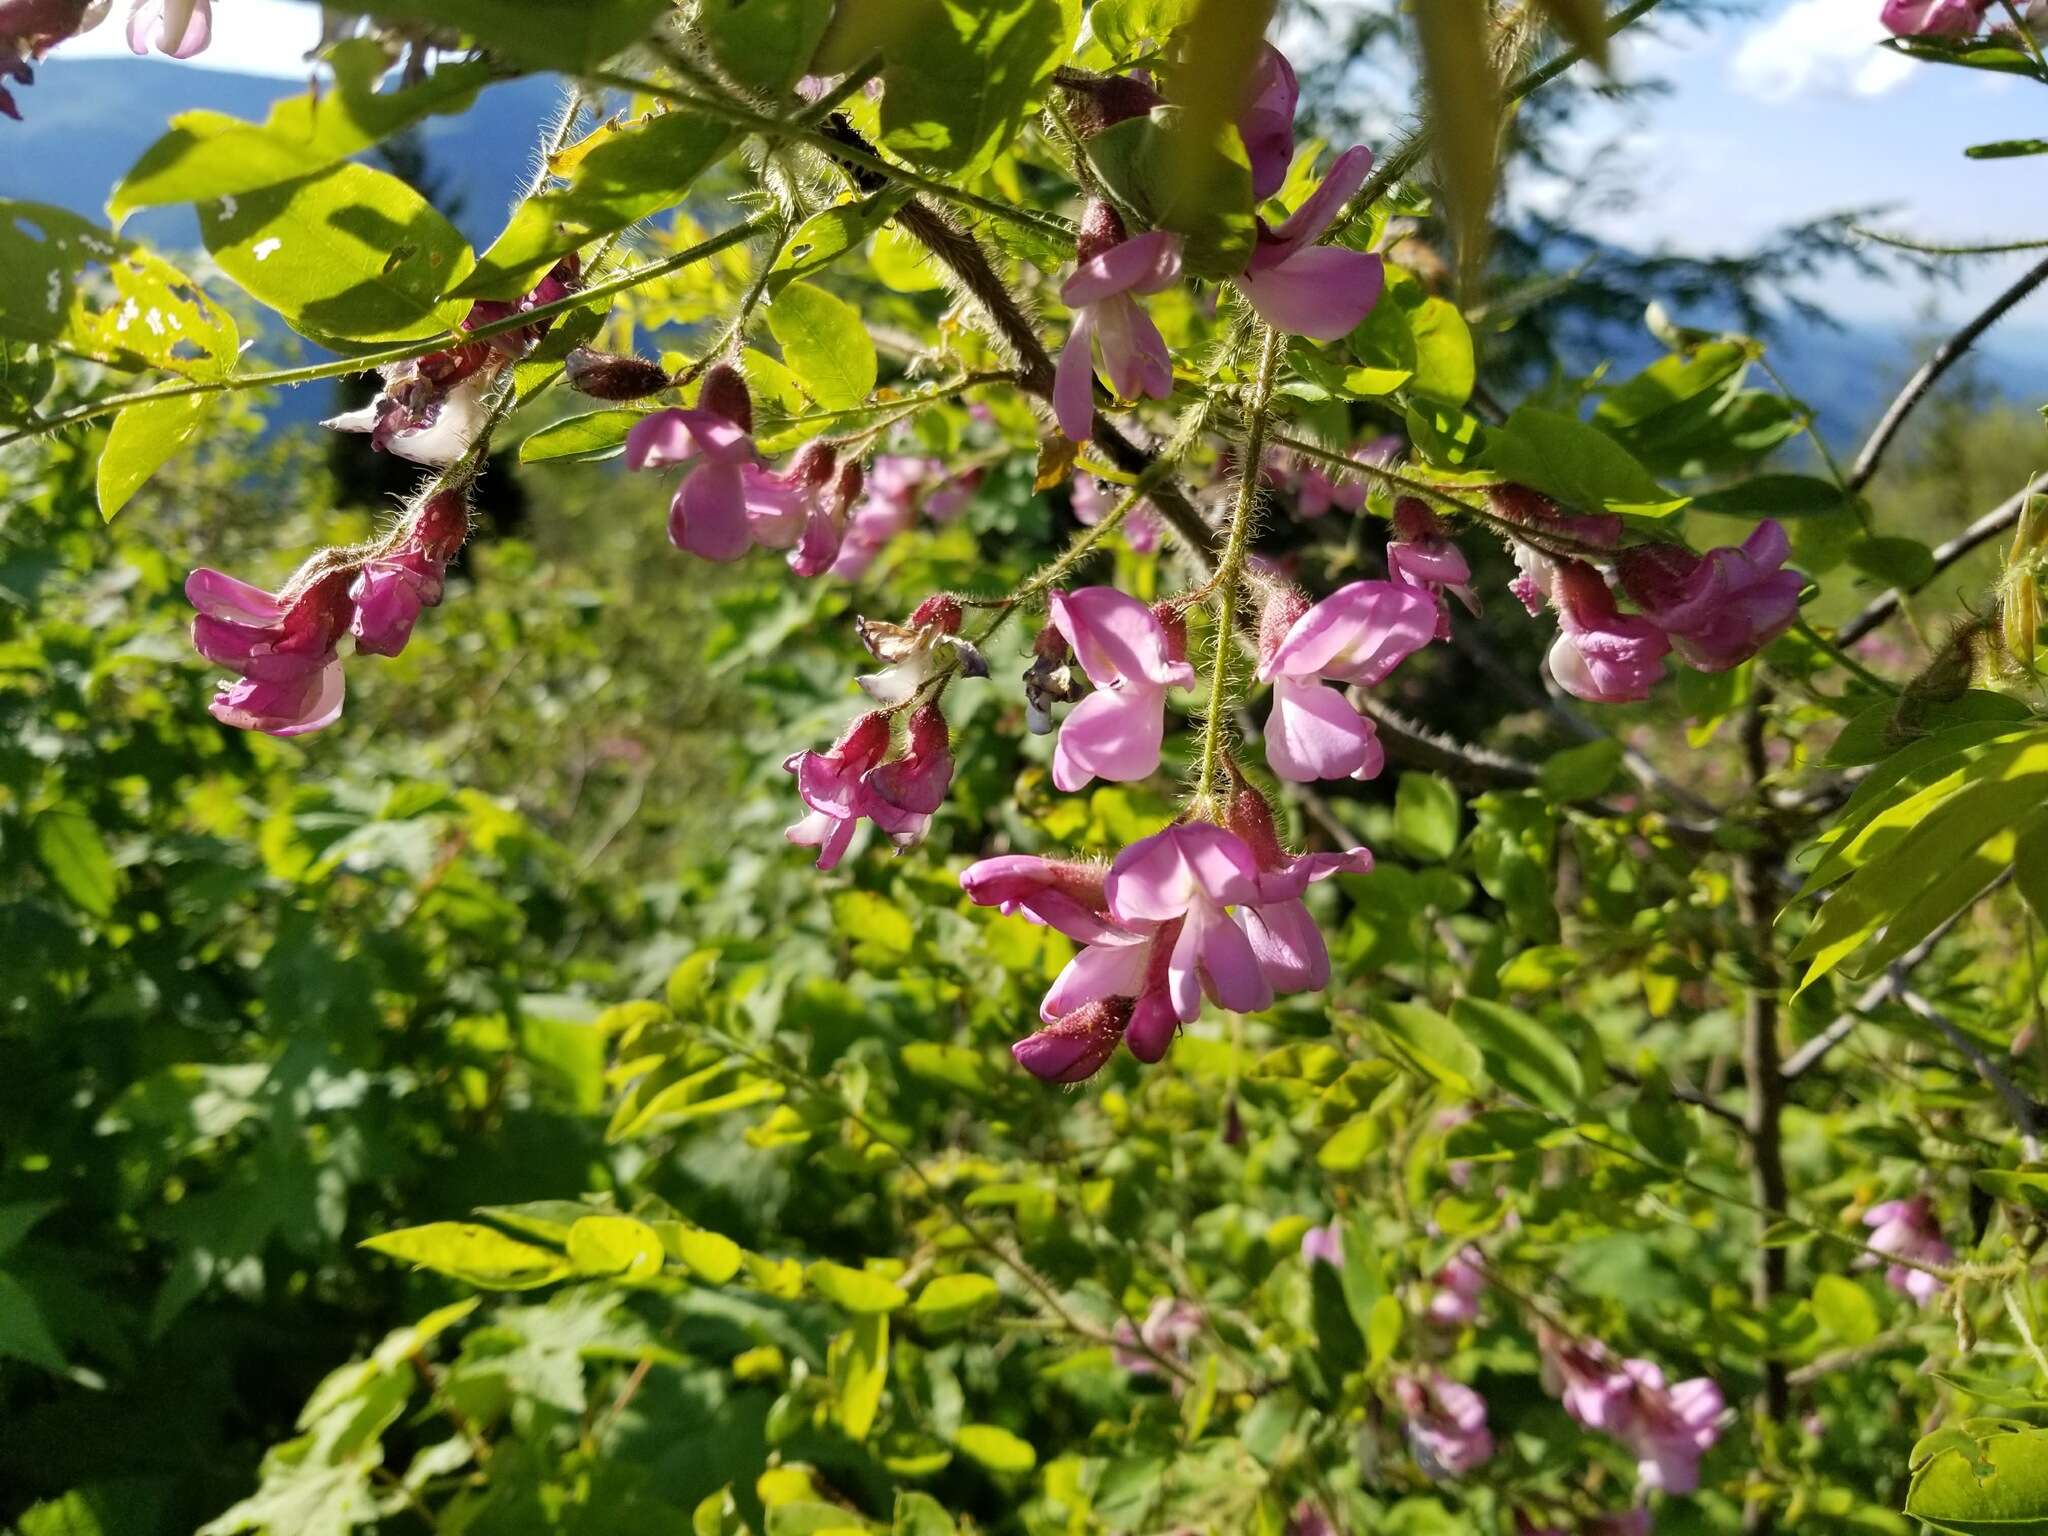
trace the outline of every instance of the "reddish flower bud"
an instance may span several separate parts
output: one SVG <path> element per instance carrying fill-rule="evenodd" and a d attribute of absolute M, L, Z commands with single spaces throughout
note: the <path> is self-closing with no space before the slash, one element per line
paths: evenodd
<path fill-rule="evenodd" d="M 1312 606 L 1307 598 L 1294 587 L 1276 587 L 1269 594 L 1261 614 L 1258 645 L 1261 667 L 1270 661 L 1293 626 Z"/>
<path fill-rule="evenodd" d="M 836 452 L 830 444 L 822 440 L 814 440 L 798 453 L 790 466 L 789 478 L 801 485 L 812 488 L 821 488 L 831 481 L 838 464 Z"/>
<path fill-rule="evenodd" d="M 1184 608 L 1169 602 L 1163 601 L 1154 605 L 1152 611 L 1165 637 L 1167 659 L 1174 662 L 1187 661 L 1187 628 Z"/>
<path fill-rule="evenodd" d="M 850 460 L 841 467 L 835 489 L 835 495 L 841 509 L 850 507 L 860 499 L 865 488 L 865 473 L 859 460 Z"/>
<path fill-rule="evenodd" d="M 1121 1040 L 1133 1010 L 1130 998 L 1114 997 L 1091 1002 L 1048 1025 L 1013 1046 L 1013 1057 L 1028 1071 L 1045 1082 L 1066 1085 L 1081 1082 L 1094 1075 L 1107 1062 Z"/>
<path fill-rule="evenodd" d="M 1165 100 L 1148 81 L 1133 75 L 1086 76 L 1073 71 L 1060 71 L 1055 80 L 1067 94 L 1068 119 L 1079 136 L 1086 139 L 1120 122 L 1145 115 Z"/>
<path fill-rule="evenodd" d="M 568 354 L 564 361 L 564 376 L 570 387 L 592 398 L 609 401 L 631 401 L 654 395 L 669 387 L 671 378 L 658 364 L 636 357 L 602 353 L 587 347 L 579 347 Z"/>
<path fill-rule="evenodd" d="M 1076 265 L 1083 265 L 1121 244 L 1129 238 L 1124 224 L 1114 207 L 1106 201 L 1094 200 L 1087 206 L 1076 236 Z"/>
<path fill-rule="evenodd" d="M 946 634 L 958 634 L 964 616 L 962 606 L 957 598 L 949 594 L 934 594 L 922 601 L 910 616 L 909 625 L 914 628 L 934 627 Z"/>
<path fill-rule="evenodd" d="M 751 398 L 744 376 L 730 365 L 720 363 L 710 369 L 703 377 L 698 402 L 699 408 L 715 412 L 751 434 L 754 425 Z"/>
<path fill-rule="evenodd" d="M 1227 813 L 1226 826 L 1249 847 L 1260 870 L 1283 870 L 1290 862 L 1290 856 L 1281 846 L 1272 809 L 1265 797 L 1247 781 L 1237 777 Z"/>
<path fill-rule="evenodd" d="M 1393 517 L 1395 536 L 1402 541 L 1415 542 L 1443 536 L 1445 530 L 1442 522 L 1426 502 L 1414 497 L 1401 497 L 1395 503 Z"/>

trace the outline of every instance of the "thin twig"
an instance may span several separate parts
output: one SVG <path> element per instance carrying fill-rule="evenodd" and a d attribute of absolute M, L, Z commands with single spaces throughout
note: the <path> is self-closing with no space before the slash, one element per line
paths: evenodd
<path fill-rule="evenodd" d="M 2013 526 L 2022 514 L 2029 498 L 2048 487 L 2048 474 L 2032 478 L 2024 489 L 1933 550 L 1933 565 L 1925 579 L 1908 588 L 1894 588 L 1879 597 L 1836 631 L 1835 640 L 1838 646 L 1849 647 L 1879 626 L 1899 608 L 1904 599 L 1923 590 L 1958 561 Z"/>
<path fill-rule="evenodd" d="M 1918 1018 L 1935 1026 L 1969 1061 L 1980 1078 L 1998 1094 L 2021 1133 L 2023 1153 L 2029 1162 L 2039 1160 L 2039 1134 L 2048 1115 L 2043 1106 L 2019 1089 L 1973 1038 L 1963 1031 L 1918 993 L 1905 986 L 1901 979 L 1895 989 L 1902 1004 Z"/>

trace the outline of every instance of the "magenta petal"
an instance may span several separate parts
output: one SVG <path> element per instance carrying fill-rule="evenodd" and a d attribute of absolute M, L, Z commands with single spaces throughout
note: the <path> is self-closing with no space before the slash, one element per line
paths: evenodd
<path fill-rule="evenodd" d="M 1235 281 L 1255 310 L 1270 324 L 1283 332 L 1328 342 L 1349 334 L 1377 303 L 1385 281 L 1382 257 L 1332 246 L 1310 246 L 1297 251 L 1276 264 L 1241 274 Z"/>
<path fill-rule="evenodd" d="M 1327 949 L 1319 928 L 1303 902 L 1295 900 L 1244 909 L 1245 930 L 1266 979 L 1276 993 L 1318 991 L 1330 982 L 1330 965 Z"/>
<path fill-rule="evenodd" d="M 1165 702 L 1163 690 L 1141 683 L 1101 689 L 1081 701 L 1062 722 L 1056 742 L 1052 776 L 1056 787 L 1066 794 L 1080 790 L 1096 775 L 1110 782 L 1133 782 L 1147 777 L 1158 770 L 1163 739 Z"/>
<path fill-rule="evenodd" d="M 1097 342 L 1112 391 L 1119 400 L 1132 400 L 1142 395 L 1162 399 L 1170 397 L 1173 384 L 1170 352 L 1155 324 L 1135 300 L 1121 297 L 1104 302 L 1095 310 Z"/>
<path fill-rule="evenodd" d="M 1319 681 L 1282 677 L 1274 682 L 1273 705 L 1266 727 L 1266 756 L 1269 767 L 1281 779 L 1297 783 L 1350 778 L 1364 765 L 1367 749 L 1376 734 L 1338 690 Z"/>
<path fill-rule="evenodd" d="M 1148 684 L 1154 687 L 1192 687 L 1196 679 L 1190 664 L 1169 658 L 1167 636 L 1158 618 L 1143 602 L 1113 587 L 1091 587 L 1055 592 L 1049 600 L 1050 620 L 1073 648 L 1085 674 L 1099 689 L 1123 683 Z"/>
<path fill-rule="evenodd" d="M 1091 944 L 1078 952 L 1061 971 L 1042 1001 L 1041 1017 L 1049 1023 L 1088 1004 L 1108 998 L 1134 995 L 1142 988 L 1152 948 L 1148 938 L 1132 937 L 1119 942 Z"/>
<path fill-rule="evenodd" d="M 1054 414 L 1061 430 L 1071 441 L 1087 441 L 1091 435 L 1094 415 L 1092 342 L 1093 314 L 1085 308 L 1076 313 L 1068 338 L 1062 349 L 1056 368 L 1053 395 Z"/>
<path fill-rule="evenodd" d="M 1155 990 L 1139 998 L 1125 1032 L 1124 1041 L 1137 1060 L 1150 1064 L 1163 1058 L 1180 1026 L 1169 997 Z"/>
<path fill-rule="evenodd" d="M 752 545 L 746 513 L 746 489 L 740 468 L 716 462 L 700 464 L 685 478 L 672 503 L 669 534 L 675 546 L 715 562 L 730 562 L 743 556 Z"/>
<path fill-rule="evenodd" d="M 1254 201 L 1261 202 L 1275 194 L 1284 183 L 1295 153 L 1293 128 L 1299 94 L 1298 81 L 1290 62 L 1271 43 L 1263 44 L 1247 85 L 1248 101 L 1236 122 L 1251 164 Z"/>
<path fill-rule="evenodd" d="M 633 425 L 627 434 L 625 460 L 630 470 L 657 469 L 686 461 L 697 452 L 696 440 L 689 430 L 684 412 L 678 408 L 670 408 L 647 415 Z"/>
<path fill-rule="evenodd" d="M 1179 279 L 1181 267 L 1181 238 L 1165 230 L 1156 230 L 1127 239 L 1090 260 L 1080 263 L 1061 288 L 1061 300 L 1070 307 L 1093 305 L 1115 295 L 1159 292 Z"/>
<path fill-rule="evenodd" d="M 1437 610 L 1435 600 L 1426 592 L 1387 581 L 1374 580 L 1349 583 L 1301 615 L 1258 669 L 1261 678 L 1322 676 L 1371 687 L 1384 680 L 1403 659 L 1429 644 L 1436 634 Z"/>
<path fill-rule="evenodd" d="M 1344 206 L 1363 184 L 1370 172 L 1373 162 L 1372 152 L 1364 146 L 1353 146 L 1338 156 L 1317 188 L 1302 205 L 1272 232 L 1274 239 L 1297 250 L 1319 239 L 1335 220 Z"/>
<path fill-rule="evenodd" d="M 1173 955 L 1174 966 L 1182 964 L 1184 955 L 1191 958 L 1202 983 L 1202 990 L 1223 1007 L 1234 1012 L 1254 1012 L 1272 1005 L 1273 992 L 1245 930 L 1211 902 L 1199 901 L 1191 909 Z"/>
<path fill-rule="evenodd" d="M 234 623 L 259 626 L 274 624 L 282 620 L 285 609 L 273 594 L 212 568 L 197 568 L 188 575 L 184 589 L 188 601 L 203 614 Z"/>

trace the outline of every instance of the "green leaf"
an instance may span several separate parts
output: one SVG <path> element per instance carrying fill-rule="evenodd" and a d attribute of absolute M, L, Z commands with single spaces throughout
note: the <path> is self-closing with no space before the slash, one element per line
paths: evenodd
<path fill-rule="evenodd" d="M 1036 1465 L 1037 1457 L 1031 1444 L 1002 1427 L 988 1424 L 967 1424 L 960 1428 L 952 1441 L 958 1450 L 992 1472 L 1005 1476 L 1026 1474 Z"/>
<path fill-rule="evenodd" d="M 1542 765 L 1539 776 L 1539 786 L 1545 796 L 1561 804 L 1596 798 L 1607 790 L 1620 770 L 1624 759 L 1624 748 L 1612 738 L 1604 738 L 1553 753 Z"/>
<path fill-rule="evenodd" d="M 1882 45 L 1922 61 L 2024 75 L 2048 82 L 2048 76 L 2027 50 L 2014 46 L 2009 33 L 1994 33 L 1977 37 L 1920 36 L 1883 39 Z"/>
<path fill-rule="evenodd" d="M 1933 550 L 1922 541 L 1907 537 L 1873 537 L 1860 540 L 1848 549 L 1848 559 L 1855 568 L 1890 586 L 1910 591 L 1916 589 L 1932 579 L 1937 569 Z"/>
<path fill-rule="evenodd" d="M 512 1238 L 492 1228 L 473 1223 L 441 1222 L 387 1233 L 365 1240 L 361 1246 L 421 1268 L 426 1268 L 481 1289 L 502 1290 L 528 1289 L 553 1283 L 571 1273 L 570 1263 L 557 1253 Z"/>
<path fill-rule="evenodd" d="M 1073 35 L 1074 17 L 1056 0 L 924 0 L 908 33 L 888 53 L 880 115 L 883 147 L 926 169 L 967 177 L 987 168 L 1012 144 L 1039 84 L 1065 56 Z"/>
<path fill-rule="evenodd" d="M 834 1392 L 834 1418 L 843 1432 L 856 1442 L 864 1441 L 872 1428 L 887 1379 L 889 1322 L 885 1312 L 857 1317 L 851 1326 L 833 1339 L 828 1349 L 828 1376 Z"/>
<path fill-rule="evenodd" d="M 27 341 L 56 341 L 69 330 L 80 280 L 95 262 L 106 263 L 131 247 L 75 213 L 51 205 L 0 199 L 0 335 Z"/>
<path fill-rule="evenodd" d="M 354 8 L 386 20 L 419 24 L 438 30 L 459 29 L 508 62 L 536 69 L 573 73 L 591 69 L 651 34 L 656 22 L 672 10 L 672 0 L 497 0 L 364 0 Z"/>
<path fill-rule="evenodd" d="M 324 56 L 335 74 L 333 82 L 276 101 L 262 126 L 204 109 L 173 115 L 168 131 L 148 148 L 114 189 L 107 206 L 108 217 L 118 223 L 137 208 L 220 198 L 316 173 L 431 115 L 467 111 L 492 72 L 485 61 L 443 63 L 420 83 L 380 95 L 377 84 L 391 69 L 383 43 L 364 37 L 338 42 Z"/>
<path fill-rule="evenodd" d="M 1372 1306 L 1365 1331 L 1368 1369 L 1376 1370 L 1391 1359 L 1399 1343 L 1404 1327 L 1404 1311 L 1398 1298 L 1392 1295 L 1380 1295 Z"/>
<path fill-rule="evenodd" d="M 2022 834 L 2016 846 L 2014 862 L 2015 882 L 2021 896 L 2033 913 L 2035 922 L 2048 929 L 2048 824 L 2040 824 Z"/>
<path fill-rule="evenodd" d="M 1995 1197 L 2035 1211 L 2048 1213 L 2048 1171 L 2038 1167 L 2025 1167 L 2016 1170 L 1982 1169 L 1973 1173 L 1972 1180 L 1977 1186 Z"/>
<path fill-rule="evenodd" d="M 1811 1299 L 1814 1314 L 1823 1329 L 1842 1345 L 1859 1345 L 1875 1338 L 1881 1329 L 1881 1320 L 1875 1304 L 1862 1286 L 1843 1275 L 1821 1275 L 1815 1282 Z"/>
<path fill-rule="evenodd" d="M 209 300 L 186 275 L 149 251 L 137 249 L 126 252 L 109 267 L 110 293 L 96 285 L 82 295 L 68 339 L 80 349 L 108 359 L 112 365 L 133 369 L 158 368 L 195 380 L 216 381 L 231 371 L 240 349 L 239 331 L 230 314 Z"/>
<path fill-rule="evenodd" d="M 11 1275 L 0 1271 L 0 1357 L 23 1360 L 54 1373 L 67 1371 L 66 1360 L 33 1296 Z"/>
<path fill-rule="evenodd" d="M 681 204 L 698 177 L 723 154 L 735 135 L 727 126 L 680 109 L 663 111 L 611 133 L 575 162 L 568 185 L 548 190 L 519 204 L 502 232 L 477 262 L 474 273 L 451 291 L 463 298 L 513 299 L 524 293 L 557 259 L 597 238 Z"/>
<path fill-rule="evenodd" d="M 862 404 L 873 390 L 877 372 L 876 352 L 856 309 L 845 301 L 808 283 L 791 283 L 767 308 L 767 321 L 787 364 L 813 399 L 827 410 L 847 409 Z"/>
<path fill-rule="evenodd" d="M 1447 1161 L 1493 1161 L 1507 1159 L 1533 1149 L 1559 1129 L 1550 1117 L 1529 1110 L 1501 1109 L 1484 1112 L 1452 1128 L 1444 1140 L 1443 1155 Z"/>
<path fill-rule="evenodd" d="M 1378 1002 L 1370 1014 L 1392 1052 L 1457 1094 L 1472 1095 L 1486 1079 L 1483 1059 L 1479 1051 L 1447 1017 L 1422 1005 L 1402 1002 Z"/>
<path fill-rule="evenodd" d="M 648 412 L 638 408 L 614 407 L 572 416 L 534 431 L 522 442 L 519 452 L 520 463 L 558 462 L 587 463 L 611 459 L 623 453 L 627 434 Z"/>
<path fill-rule="evenodd" d="M 1967 157 L 1974 159 L 2003 159 L 2048 154 L 2048 139 L 2026 138 L 1989 142 L 1968 147 L 1964 152 Z"/>
<path fill-rule="evenodd" d="M 722 1234 L 682 1222 L 659 1222 L 654 1225 L 669 1256 L 686 1267 L 696 1278 L 717 1285 L 726 1284 L 737 1275 L 746 1258 L 744 1249 Z"/>
<path fill-rule="evenodd" d="M 1987 1435 L 1967 1448 L 1948 1449 L 1925 1462 L 1912 1477 L 1904 1512 L 1944 1531 L 1981 1536 L 2048 1536 L 2048 1431 L 2023 1429 Z"/>
<path fill-rule="evenodd" d="M 459 327 L 470 306 L 440 297 L 469 273 L 475 260 L 466 242 L 420 194 L 394 176 L 346 162 L 321 173 L 199 206 L 201 233 L 207 247 L 231 279 L 282 316 L 294 330 L 339 351 L 360 344 L 427 338 Z"/>
<path fill-rule="evenodd" d="M 938 1501 L 924 1493 L 899 1489 L 896 1498 L 891 1536 L 958 1536 L 958 1528 L 951 1516 Z"/>
<path fill-rule="evenodd" d="M 1658 517 L 1685 507 L 1689 498 L 1671 496 L 1621 445 L 1605 433 L 1570 416 L 1532 406 L 1520 406 L 1504 426 L 1487 431 L 1483 462 L 1509 479 L 1549 495 L 1568 509 Z"/>
<path fill-rule="evenodd" d="M 806 73 L 833 14 L 833 0 L 701 0 L 697 20 L 717 60 L 736 82 L 768 96 L 779 97 Z"/>
<path fill-rule="evenodd" d="M 71 806 L 57 806 L 36 815 L 31 832 L 37 860 L 66 898 L 91 917 L 104 918 L 110 914 L 121 885 L 120 876 L 94 822 L 84 810 Z"/>
<path fill-rule="evenodd" d="M 1843 489 L 1830 480 L 1794 474 L 1757 475 L 1740 483 L 1694 496 L 1693 509 L 1703 512 L 1759 518 L 1788 518 L 1818 515 L 1840 510 L 1849 504 Z"/>
<path fill-rule="evenodd" d="M 99 509 L 103 519 L 110 522 L 149 478 L 195 439 L 212 414 L 217 401 L 211 395 L 189 395 L 144 402 L 122 409 L 115 417 L 96 468 L 96 484 Z"/>
<path fill-rule="evenodd" d="M 794 280 L 805 278 L 831 265 L 848 252 L 857 249 L 884 224 L 904 199 L 899 195 L 885 193 L 872 198 L 835 204 L 811 216 L 789 237 L 770 272 L 767 292 L 772 299 Z"/>
<path fill-rule="evenodd" d="M 1478 1049 L 1493 1080 L 1537 1105 L 1561 1116 L 1575 1111 L 1584 1093 L 1584 1080 L 1577 1052 L 1541 1021 L 1505 1004 L 1467 996 L 1453 1002 L 1450 1018 Z"/>
<path fill-rule="evenodd" d="M 1412 395 L 1441 406 L 1459 408 L 1470 398 L 1476 382 L 1476 359 L 1470 330 L 1459 308 L 1447 299 L 1428 295 L 1412 306 L 1407 306 L 1405 290 L 1397 290 L 1396 302 L 1403 303 L 1415 346 L 1416 366 L 1408 387 Z"/>
<path fill-rule="evenodd" d="M 1458 845 L 1462 804 L 1456 789 L 1445 780 L 1429 774 L 1405 771 L 1399 779 L 1395 803 L 1394 836 L 1405 855 L 1427 862 L 1447 861 Z"/>
<path fill-rule="evenodd" d="M 1352 1172 L 1362 1167 L 1370 1157 L 1384 1145 L 1385 1130 L 1378 1117 L 1370 1113 L 1353 1117 L 1342 1126 L 1325 1143 L 1316 1156 L 1318 1165 L 1333 1172 Z"/>
<path fill-rule="evenodd" d="M 1091 68 L 1132 60 L 1151 50 L 1147 45 L 1162 45 L 1193 18 L 1199 0 L 1097 0 L 1087 9 L 1075 49 L 1075 61 Z"/>
<path fill-rule="evenodd" d="M 1432 0 L 1413 12 L 1421 46 L 1423 80 L 1433 116 L 1435 157 L 1445 215 L 1456 241 L 1462 273 L 1475 276 L 1484 260 L 1491 233 L 1491 208 L 1496 186 L 1502 103 L 1499 82 L 1492 60 L 1490 9 L 1485 0 Z"/>
<path fill-rule="evenodd" d="M 963 1273 L 935 1278 L 920 1292 L 913 1310 L 922 1324 L 941 1331 L 958 1328 L 995 1305 L 1001 1295 L 994 1279 L 979 1274 Z"/>
<path fill-rule="evenodd" d="M 665 983 L 664 999 L 669 1009 L 679 1017 L 689 1018 L 701 1015 L 710 996 L 722 955 L 717 947 L 707 946 L 697 949 L 676 964 Z"/>
<path fill-rule="evenodd" d="M 1191 142 L 1183 115 L 1176 108 L 1160 108 L 1149 116 L 1127 119 L 1089 138 L 1086 148 L 1091 163 L 1116 196 L 1139 211 L 1148 224 L 1183 236 L 1183 269 L 1190 277 L 1222 279 L 1242 271 L 1256 241 L 1249 160 L 1233 128 L 1208 142 Z"/>
<path fill-rule="evenodd" d="M 812 1289 L 844 1310 L 856 1314 L 885 1313 L 901 1307 L 909 1301 L 908 1294 L 892 1281 L 880 1275 L 821 1260 L 806 1267 L 805 1277 Z"/>
<path fill-rule="evenodd" d="M 665 1259 L 664 1243 L 654 1229 L 637 1220 L 621 1216 L 589 1216 L 576 1221 L 567 1233 L 567 1253 L 579 1274 L 614 1277 L 630 1281 L 643 1280 L 660 1273 Z"/>
<path fill-rule="evenodd" d="M 1659 1161 L 1683 1169 L 1696 1138 L 1696 1130 L 1685 1106 L 1675 1098 L 1668 1076 L 1659 1066 L 1645 1072 L 1642 1088 L 1629 1108 L 1627 1119 L 1629 1130 L 1648 1152 Z"/>

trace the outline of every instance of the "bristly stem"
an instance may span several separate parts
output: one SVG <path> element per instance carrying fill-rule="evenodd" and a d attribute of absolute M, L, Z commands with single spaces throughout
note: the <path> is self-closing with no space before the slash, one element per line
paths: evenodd
<path fill-rule="evenodd" d="M 1281 349 L 1280 332 L 1266 326 L 1257 373 L 1245 416 L 1246 426 L 1239 468 L 1239 481 L 1226 541 L 1213 578 L 1218 591 L 1217 623 L 1208 703 L 1201 739 L 1201 754 L 1195 797 L 1198 812 L 1209 812 L 1224 741 L 1229 671 L 1235 644 L 1238 599 L 1251 527 L 1256 511 L 1267 436 L 1267 421 Z"/>

